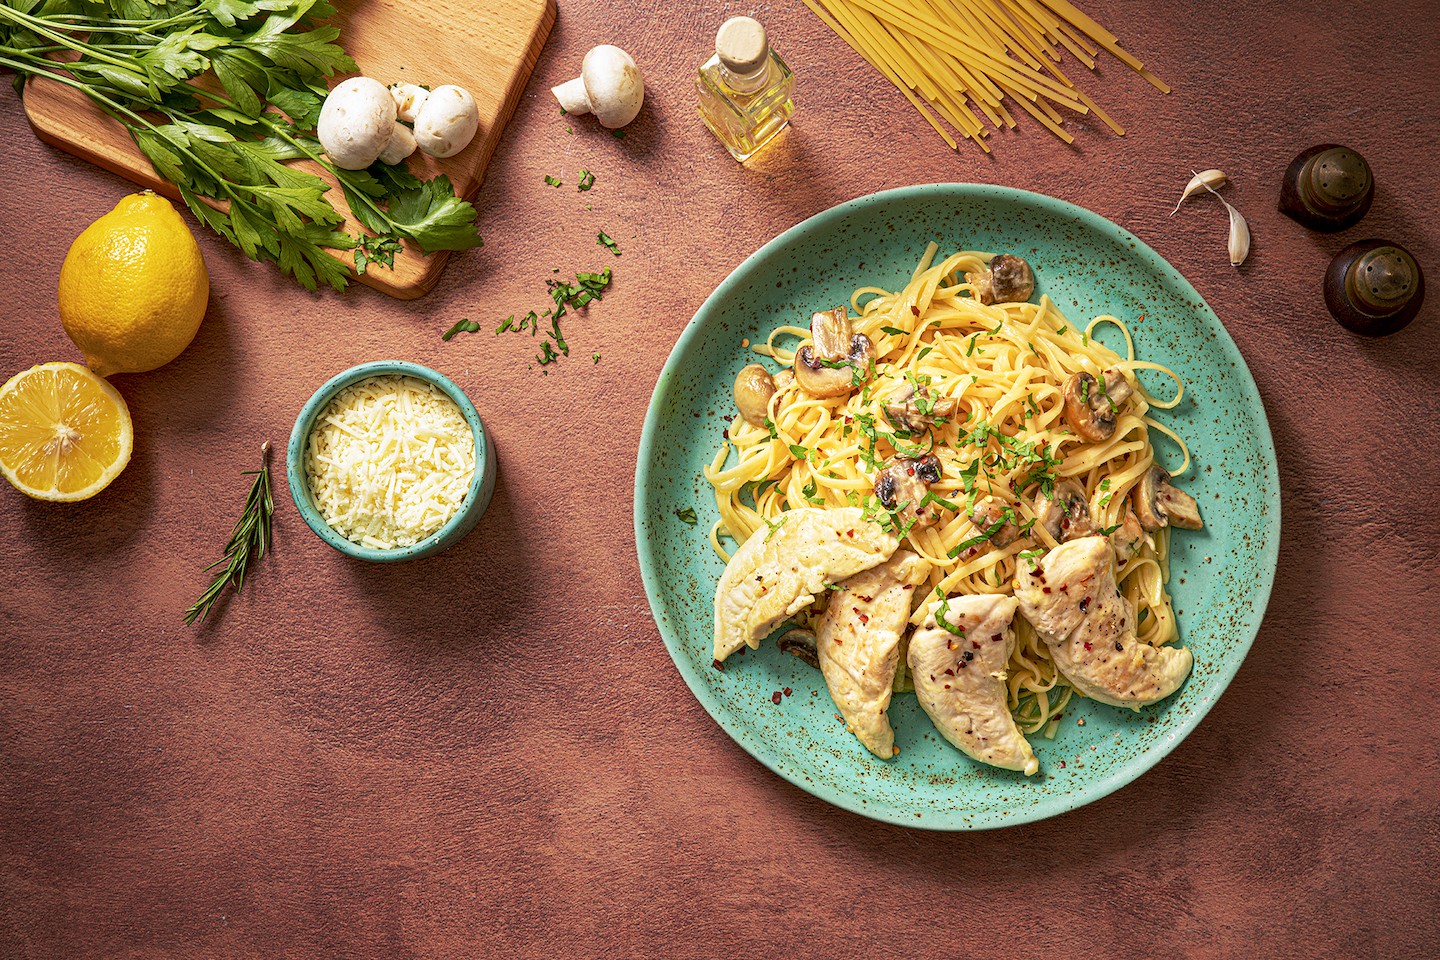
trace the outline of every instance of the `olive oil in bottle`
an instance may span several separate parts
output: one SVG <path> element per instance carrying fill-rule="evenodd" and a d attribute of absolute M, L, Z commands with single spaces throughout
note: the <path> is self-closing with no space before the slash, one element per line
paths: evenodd
<path fill-rule="evenodd" d="M 708 127 L 738 161 L 745 161 L 786 126 L 794 109 L 792 100 L 793 74 L 777 53 L 770 48 L 764 27 L 751 17 L 735 17 L 726 21 L 717 33 L 715 54 L 699 68 L 696 84 L 699 95 L 699 113 Z"/>

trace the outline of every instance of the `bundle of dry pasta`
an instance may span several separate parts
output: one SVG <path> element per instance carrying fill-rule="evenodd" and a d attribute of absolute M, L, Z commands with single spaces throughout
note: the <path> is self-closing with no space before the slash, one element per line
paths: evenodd
<path fill-rule="evenodd" d="M 1068 144 L 1074 139 L 1062 126 L 1062 108 L 1083 115 L 1091 112 L 1120 136 L 1125 131 L 1059 69 L 1062 47 L 1090 69 L 1103 48 L 1164 93 L 1171 88 L 1147 70 L 1141 62 L 1119 46 L 1116 37 L 1066 0 L 803 0 L 809 8 L 876 69 L 889 79 L 953 149 L 958 143 L 936 115 L 989 153 L 985 138 L 991 133 L 975 111 L 997 129 L 1017 126 L 1008 104 L 1018 106 Z"/>

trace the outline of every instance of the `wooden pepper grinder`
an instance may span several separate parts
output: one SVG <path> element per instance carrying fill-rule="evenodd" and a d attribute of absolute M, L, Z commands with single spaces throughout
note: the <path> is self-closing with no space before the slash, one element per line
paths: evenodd
<path fill-rule="evenodd" d="M 1351 331 L 1366 336 L 1383 336 L 1397 332 L 1412 321 L 1422 307 L 1424 292 L 1424 277 L 1419 264 L 1409 252 L 1397 244 L 1377 239 L 1369 239 L 1351 245 L 1340 252 L 1330 263 L 1324 279 L 1324 295 L 1328 308 L 1337 321 Z"/>
<path fill-rule="evenodd" d="M 1307 149 L 1294 158 L 1286 170 L 1281 187 L 1278 210 L 1307 228 L 1327 232 L 1339 231 L 1356 223 L 1369 211 L 1374 195 L 1374 179 L 1367 162 L 1357 151 L 1337 144 L 1320 144 Z"/>

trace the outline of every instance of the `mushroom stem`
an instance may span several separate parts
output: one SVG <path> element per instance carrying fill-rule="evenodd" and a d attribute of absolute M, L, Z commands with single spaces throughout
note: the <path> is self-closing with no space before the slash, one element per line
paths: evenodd
<path fill-rule="evenodd" d="M 556 97 L 564 111 L 569 114 L 582 115 L 590 113 L 592 108 L 585 86 L 583 77 L 578 77 L 572 80 L 552 88 L 552 92 Z"/>

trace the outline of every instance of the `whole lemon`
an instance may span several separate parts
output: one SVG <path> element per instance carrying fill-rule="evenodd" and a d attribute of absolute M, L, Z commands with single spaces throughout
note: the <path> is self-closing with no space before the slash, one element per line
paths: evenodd
<path fill-rule="evenodd" d="M 59 313 L 66 333 L 83 352 L 90 368 L 99 376 L 153 370 L 175 359 L 194 339 L 208 304 L 209 277 L 199 246 L 182 217 L 166 199 L 147 191 L 122 199 L 113 210 L 90 225 L 73 242 L 61 269 L 59 280 Z"/>

